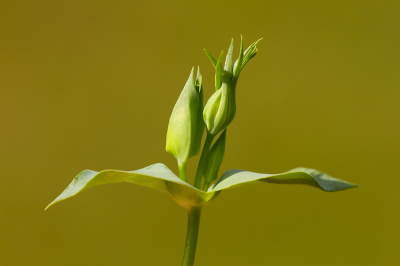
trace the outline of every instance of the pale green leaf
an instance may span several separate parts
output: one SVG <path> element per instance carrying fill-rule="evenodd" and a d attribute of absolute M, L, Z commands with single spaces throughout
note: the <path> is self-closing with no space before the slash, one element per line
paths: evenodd
<path fill-rule="evenodd" d="M 223 50 L 220 54 L 220 55 L 216 64 L 215 79 L 215 86 L 216 90 L 219 90 L 221 87 L 223 79 L 224 72 L 221 63 L 222 62 Z"/>
<path fill-rule="evenodd" d="M 210 60 L 214 67 L 215 68 L 217 64 L 217 60 L 207 51 L 209 50 L 204 49 L 205 52 L 207 56 Z"/>
<path fill-rule="evenodd" d="M 230 74 L 233 75 L 233 55 L 234 45 L 234 41 L 232 38 L 227 54 L 225 62 L 224 69 L 226 71 Z"/>
<path fill-rule="evenodd" d="M 265 174 L 257 173 L 234 169 L 226 171 L 221 177 L 208 191 L 219 191 L 221 190 L 255 182 L 262 181 L 270 183 L 285 184 L 300 184 L 309 185 L 329 192 L 338 191 L 350 188 L 358 187 L 358 185 L 350 183 L 349 182 L 334 178 L 328 175 L 313 169 L 305 168 L 296 168 L 287 172 L 279 174 Z"/>
<path fill-rule="evenodd" d="M 205 168 L 203 175 L 204 175 L 204 184 L 203 191 L 207 191 L 209 186 L 211 182 L 217 180 L 218 176 L 218 172 L 224 157 L 226 141 L 226 135 L 227 129 L 225 129 L 220 135 L 219 137 L 214 143 L 210 149 Z"/>
<path fill-rule="evenodd" d="M 239 54 L 239 58 L 236 61 L 233 67 L 234 70 L 233 75 L 235 80 L 237 80 L 239 76 L 240 72 L 242 68 L 243 59 L 244 55 L 243 46 L 243 38 L 241 35 L 241 42 Z"/>
<path fill-rule="evenodd" d="M 219 193 L 207 193 L 197 189 L 183 181 L 164 165 L 159 163 L 138 170 L 132 171 L 106 170 L 99 172 L 89 170 L 85 170 L 78 174 L 66 189 L 52 202 L 45 209 L 61 201 L 71 197 L 89 188 L 99 185 L 124 182 L 128 182 L 152 188 L 170 193 L 176 202 L 187 209 L 189 209 L 195 206 L 200 206 L 213 199 Z"/>
<path fill-rule="evenodd" d="M 252 44 L 245 50 L 244 55 L 243 61 L 241 67 L 242 70 L 246 64 L 256 55 L 258 51 L 256 47 L 256 45 L 263 39 L 261 38 Z"/>

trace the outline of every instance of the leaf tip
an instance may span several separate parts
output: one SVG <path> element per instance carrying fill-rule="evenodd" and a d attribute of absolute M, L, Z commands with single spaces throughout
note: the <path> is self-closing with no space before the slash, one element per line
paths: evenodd
<path fill-rule="evenodd" d="M 53 205 L 53 202 L 51 203 L 45 207 L 44 211 L 46 211 L 49 207 Z"/>
<path fill-rule="evenodd" d="M 361 185 L 353 183 L 349 182 L 345 182 L 347 183 L 347 187 L 343 189 L 348 189 L 361 187 L 359 186 Z"/>

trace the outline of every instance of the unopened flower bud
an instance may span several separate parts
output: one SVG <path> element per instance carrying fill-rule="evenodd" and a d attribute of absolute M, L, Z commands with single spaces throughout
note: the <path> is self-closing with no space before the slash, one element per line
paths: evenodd
<path fill-rule="evenodd" d="M 216 64 L 216 92 L 211 96 L 206 105 L 203 112 L 203 116 L 208 132 L 214 136 L 227 127 L 233 120 L 236 113 L 236 101 L 235 84 L 232 83 L 233 71 L 233 65 L 232 61 L 233 51 L 233 39 L 228 51 L 226 59 L 225 66 L 223 70 L 221 64 L 222 52 Z"/>
<path fill-rule="evenodd" d="M 234 119 L 236 111 L 236 87 L 239 75 L 242 70 L 249 60 L 253 58 L 257 54 L 257 50 L 256 46 L 261 39 L 253 43 L 243 52 L 243 39 L 241 39 L 240 51 L 239 52 L 239 57 L 233 65 L 233 39 L 232 41 L 227 54 L 224 69 L 221 64 L 222 57 L 222 53 L 217 61 L 206 49 L 205 51 L 207 55 L 216 69 L 215 80 L 216 92 L 211 96 L 206 105 L 203 112 L 203 117 L 209 134 L 215 136 L 229 125 Z"/>
<path fill-rule="evenodd" d="M 197 149 L 194 153 L 194 155 L 196 155 L 200 152 L 200 148 L 203 134 L 205 125 L 203 118 L 204 102 L 204 97 L 202 81 L 202 75 L 200 74 L 200 70 L 198 66 L 197 73 L 195 83 L 195 89 L 199 96 L 199 101 L 200 103 L 199 110 L 197 113 L 198 117 L 197 118 L 197 127 L 196 131 L 197 139 Z"/>
<path fill-rule="evenodd" d="M 166 139 L 166 151 L 172 154 L 177 160 L 179 165 L 185 164 L 188 159 L 198 153 L 200 149 L 201 140 L 204 129 L 204 123 L 202 119 L 202 114 L 204 103 L 202 85 L 202 80 L 199 70 L 195 83 L 193 79 L 193 68 L 190 76 L 179 97 L 172 112 L 169 122 Z"/>
<path fill-rule="evenodd" d="M 233 120 L 235 116 L 236 110 L 236 96 L 235 90 L 230 87 L 228 83 L 223 83 L 220 89 L 213 94 L 208 101 L 204 109 L 203 113 L 203 117 L 206 124 L 207 129 L 210 134 L 214 136 L 218 134 L 222 130 L 226 128 Z"/>

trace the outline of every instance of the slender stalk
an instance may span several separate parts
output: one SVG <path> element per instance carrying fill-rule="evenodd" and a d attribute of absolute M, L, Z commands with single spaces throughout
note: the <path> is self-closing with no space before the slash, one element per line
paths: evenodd
<path fill-rule="evenodd" d="M 199 207 L 193 207 L 188 213 L 188 220 L 187 233 L 185 247 L 184 255 L 183 259 L 182 266 L 193 266 L 194 264 L 198 235 L 200 222 L 201 212 L 201 208 Z"/>
<path fill-rule="evenodd" d="M 196 188 L 200 189 L 201 185 L 202 177 L 206 161 L 207 161 L 208 156 L 211 144 L 213 140 L 214 136 L 210 134 L 207 131 L 207 135 L 206 139 L 202 152 L 198 166 L 195 179 L 194 186 Z"/>
<path fill-rule="evenodd" d="M 209 187 L 209 183 L 204 183 L 203 188 L 202 190 L 206 192 L 207 192 L 207 191 Z"/>
<path fill-rule="evenodd" d="M 187 175 L 186 166 L 186 162 L 185 162 L 181 164 L 178 164 L 179 171 L 179 175 L 180 179 L 181 179 L 186 182 L 187 182 Z"/>

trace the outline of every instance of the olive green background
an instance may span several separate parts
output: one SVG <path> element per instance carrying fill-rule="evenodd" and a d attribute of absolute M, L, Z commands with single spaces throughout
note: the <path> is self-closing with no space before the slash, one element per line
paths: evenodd
<path fill-rule="evenodd" d="M 300 166 L 315 168 L 342 179 L 360 184 L 360 188 L 330 194 L 307 186 L 259 184 L 225 191 L 203 211 L 195 265 L 400 265 L 400 33 L 400 1 L 394 1 L 118 1 L 2 1 L 0 6 L 0 265 L 181 265 L 186 231 L 186 212 L 166 194 L 127 183 L 96 187 L 44 211 L 45 206 L 64 190 L 71 180 L 83 169 L 101 170 L 108 169 L 135 170 L 157 162 L 163 163 L 177 173 L 177 165 L 173 156 L 165 152 L 165 138 L 169 116 L 193 66 L 201 65 L 206 99 L 214 92 L 214 69 L 201 49 L 206 48 L 216 57 L 221 50 L 227 51 L 232 36 L 238 44 L 242 33 L 246 46 L 260 37 L 265 39 L 258 45 L 259 53 L 246 67 L 240 77 L 237 94 L 237 115 L 228 132 L 226 156 L 219 174 L 231 168 L 267 173 L 278 173 Z M 198 156 L 189 161 L 189 176 L 192 183 Z"/>

